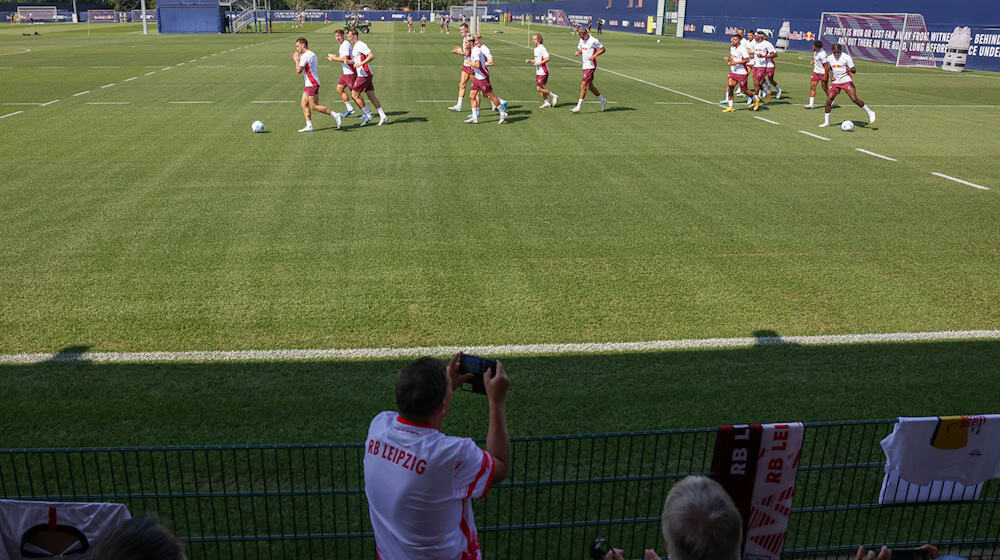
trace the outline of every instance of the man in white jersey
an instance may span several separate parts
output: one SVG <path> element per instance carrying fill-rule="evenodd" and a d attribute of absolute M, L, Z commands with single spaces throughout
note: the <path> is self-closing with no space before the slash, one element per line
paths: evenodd
<path fill-rule="evenodd" d="M 734 112 L 733 101 L 734 88 L 739 85 L 740 89 L 748 98 L 752 98 L 753 94 L 747 87 L 747 80 L 748 78 L 746 64 L 750 61 L 750 56 L 745 47 L 740 44 L 741 38 L 737 33 L 731 37 L 731 43 L 730 56 L 723 59 L 729 65 L 730 69 L 727 82 L 727 96 L 726 101 L 728 105 L 724 112 Z"/>
<path fill-rule="evenodd" d="M 410 33 L 414 32 L 413 23 L 413 19 L 411 14 L 408 14 L 407 17 L 408 33 Z"/>
<path fill-rule="evenodd" d="M 586 28 L 581 26 L 578 30 L 579 39 L 578 46 L 575 56 L 582 56 L 583 77 L 581 82 L 579 99 L 575 107 L 571 108 L 571 112 L 579 113 L 588 88 L 601 102 L 601 111 L 605 111 L 608 100 L 601 94 L 594 84 L 594 77 L 597 67 L 596 58 L 606 52 L 602 43 L 590 34 Z"/>
<path fill-rule="evenodd" d="M 498 124 L 503 124 L 507 118 L 507 101 L 499 98 L 493 91 L 490 79 L 490 68 L 495 64 L 491 52 L 488 47 L 483 44 L 481 35 L 477 33 L 474 37 L 474 44 L 471 54 L 471 63 L 474 71 L 471 97 L 472 113 L 464 122 L 470 124 L 477 124 L 479 115 L 480 94 L 484 95 L 492 101 L 499 109 L 500 114 Z"/>
<path fill-rule="evenodd" d="M 320 81 L 318 75 L 318 58 L 308 47 L 308 41 L 304 38 L 298 38 L 296 42 L 296 50 L 290 55 L 296 66 L 296 72 L 303 75 L 305 85 L 301 99 L 301 106 L 307 125 L 298 132 L 310 132 L 314 131 L 311 119 L 311 109 L 329 115 L 335 119 L 337 128 L 341 127 L 342 119 L 340 114 L 332 111 L 328 108 L 317 103 Z"/>
<path fill-rule="evenodd" d="M 832 54 L 826 59 L 832 76 L 832 84 L 828 91 L 828 96 L 825 107 L 824 122 L 818 126 L 823 127 L 829 126 L 831 109 L 835 98 L 841 90 L 846 92 L 852 101 L 866 112 L 869 122 L 873 124 L 876 120 L 875 112 L 868 107 L 864 102 L 857 97 L 852 77 L 856 70 L 852 57 L 848 53 L 843 53 L 840 43 L 832 45 Z"/>
<path fill-rule="evenodd" d="M 802 106 L 807 109 L 812 109 L 816 106 L 814 104 L 817 84 L 821 84 L 824 93 L 828 93 L 829 69 L 827 62 L 828 55 L 823 48 L 823 42 L 817 39 L 813 44 L 813 70 L 811 78 L 810 93 L 809 104 Z"/>
<path fill-rule="evenodd" d="M 505 479 L 510 469 L 510 444 L 505 415 L 505 399 L 509 381 L 500 362 L 482 377 L 490 412 L 486 448 L 481 450 L 471 439 L 444 435 L 441 430 L 454 391 L 473 374 L 459 375 L 459 353 L 447 364 L 434 358 L 421 358 L 403 367 L 396 379 L 395 393 L 398 412 L 388 411 L 378 414 L 370 424 L 363 463 L 365 488 L 375 540 L 377 558 L 381 560 L 481 560 L 481 555 L 471 500 L 484 497 L 491 486 Z"/>
<path fill-rule="evenodd" d="M 533 59 L 526 59 L 525 62 L 534 65 L 536 70 L 536 89 L 541 95 L 543 102 L 540 108 L 554 107 L 557 102 L 558 96 L 545 88 L 549 75 L 549 69 L 548 65 L 550 58 L 549 54 L 543 43 L 543 37 L 539 32 L 531 36 L 535 46 Z"/>
<path fill-rule="evenodd" d="M 389 122 L 389 118 L 385 113 L 380 102 L 375 94 L 373 82 L 373 70 L 370 64 L 374 59 L 374 54 L 365 42 L 359 40 L 356 29 L 350 29 L 348 33 L 348 39 L 351 43 L 352 47 L 353 65 L 356 75 L 354 82 L 351 88 L 353 98 L 355 102 L 362 111 L 360 127 L 370 123 L 373 117 L 361 96 L 365 92 L 373 105 L 377 110 L 381 120 L 376 124 L 380 126 Z"/>
<path fill-rule="evenodd" d="M 461 45 L 452 49 L 452 53 L 463 57 L 463 64 L 461 70 L 460 83 L 458 93 L 458 100 L 456 105 L 447 107 L 450 111 L 462 111 L 462 104 L 466 90 L 466 85 L 469 79 L 474 73 L 471 64 L 471 52 L 473 45 L 473 38 L 469 30 L 468 24 L 462 23 L 460 27 L 461 39 Z"/>
<path fill-rule="evenodd" d="M 328 52 L 327 60 L 333 62 L 340 62 L 342 65 L 342 73 L 337 85 L 337 91 L 345 104 L 346 109 L 342 116 L 347 117 L 355 112 L 349 98 L 348 92 L 354 84 L 355 74 L 353 67 L 352 46 L 350 42 L 345 39 L 345 32 L 341 29 L 337 29 L 334 33 L 336 41 L 339 45 L 339 54 L 336 56 Z"/>
<path fill-rule="evenodd" d="M 757 48 L 761 57 L 765 62 L 764 85 L 767 89 L 766 98 L 766 102 L 770 103 L 772 91 L 776 90 L 776 99 L 781 99 L 781 89 L 774 77 L 776 69 L 776 64 L 775 60 L 778 55 L 774 46 L 769 40 L 768 34 L 763 31 L 758 31 L 758 39 Z"/>

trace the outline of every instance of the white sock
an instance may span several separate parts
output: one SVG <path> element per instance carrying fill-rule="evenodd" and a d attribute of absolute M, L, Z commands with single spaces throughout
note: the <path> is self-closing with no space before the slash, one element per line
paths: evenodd
<path fill-rule="evenodd" d="M 555 98 L 555 94 L 550 92 L 550 93 L 547 97 L 548 100 L 554 100 Z"/>
<path fill-rule="evenodd" d="M 824 113 L 825 123 L 826 124 L 828 125 L 830 121 L 830 113 Z"/>
<path fill-rule="evenodd" d="M 463 102 L 464 96 L 460 96 L 456 104 L 457 107 L 461 108 Z"/>
<path fill-rule="evenodd" d="M 731 108 L 733 107 L 733 103 L 734 103 L 732 98 L 729 98 L 728 101 L 728 107 Z"/>
<path fill-rule="evenodd" d="M 387 118 L 385 113 L 382 107 L 378 107 L 377 110 L 379 114 L 380 118 L 384 119 Z"/>
<path fill-rule="evenodd" d="M 810 97 L 809 100 L 809 105 L 812 106 L 814 105 L 815 97 Z"/>
<path fill-rule="evenodd" d="M 313 126 L 311 120 L 312 119 L 307 119 L 306 122 L 306 126 L 307 128 L 311 128 Z"/>
<path fill-rule="evenodd" d="M 606 100 L 606 99 L 603 95 L 599 95 L 598 98 L 601 102 L 607 101 Z"/>
<path fill-rule="evenodd" d="M 353 110 L 353 107 L 351 103 L 349 102 L 345 102 L 346 110 L 349 111 Z"/>
<path fill-rule="evenodd" d="M 472 108 L 472 113 L 474 118 L 478 118 L 480 113 L 479 110 L 478 106 L 477 108 Z"/>
<path fill-rule="evenodd" d="M 372 117 L 370 109 L 368 107 L 364 107 L 362 110 L 363 114 L 369 117 L 370 119 L 371 115 Z"/>
<path fill-rule="evenodd" d="M 583 99 L 579 99 L 577 104 L 576 107 L 578 109 L 580 109 L 582 107 Z"/>
<path fill-rule="evenodd" d="M 872 112 L 872 110 L 865 104 L 862 108 L 866 113 L 870 115 Z"/>

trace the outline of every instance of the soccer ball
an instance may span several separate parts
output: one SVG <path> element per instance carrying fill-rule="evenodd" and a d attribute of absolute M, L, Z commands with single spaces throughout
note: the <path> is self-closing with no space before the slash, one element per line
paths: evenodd
<path fill-rule="evenodd" d="M 263 132 L 265 127 L 264 126 L 263 122 L 259 121 L 254 121 L 251 126 L 251 128 L 254 133 L 259 133 Z"/>
<path fill-rule="evenodd" d="M 658 39 L 656 41 L 657 44 L 661 43 L 661 41 L 662 40 Z"/>
<path fill-rule="evenodd" d="M 854 122 L 850 120 L 846 120 L 842 122 L 841 127 L 843 131 L 847 132 L 853 130 L 854 126 Z"/>

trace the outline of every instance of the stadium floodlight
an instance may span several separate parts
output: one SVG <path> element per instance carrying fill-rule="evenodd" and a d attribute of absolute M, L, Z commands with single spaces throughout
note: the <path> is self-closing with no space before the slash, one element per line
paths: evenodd
<path fill-rule="evenodd" d="M 936 67 L 936 61 L 926 24 L 921 14 L 907 13 L 841 13 L 823 12 L 821 16 L 819 38 L 828 46 L 835 43 L 840 43 L 846 52 L 856 59 L 892 63 L 899 67 Z"/>

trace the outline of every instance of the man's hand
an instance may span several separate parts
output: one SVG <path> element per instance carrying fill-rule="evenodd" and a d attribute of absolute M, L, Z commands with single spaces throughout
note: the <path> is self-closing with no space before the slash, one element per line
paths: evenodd
<path fill-rule="evenodd" d="M 497 359 L 496 373 L 489 369 L 484 375 L 484 384 L 487 395 L 491 402 L 499 403 L 503 403 L 509 386 L 509 379 L 506 375 L 503 364 Z"/>
<path fill-rule="evenodd" d="M 624 560 L 624 550 L 615 548 L 608 551 L 604 556 L 603 560 Z"/>
<path fill-rule="evenodd" d="M 892 556 L 892 552 L 887 546 L 883 545 L 877 556 L 874 550 L 865 551 L 864 546 L 863 545 L 858 548 L 856 555 L 856 560 L 891 560 Z"/>
<path fill-rule="evenodd" d="M 300 58 L 299 52 L 295 51 L 291 54 L 292 61 L 293 60 L 297 63 L 299 62 Z"/>
<path fill-rule="evenodd" d="M 583 53 L 582 52 L 581 50 L 577 50 L 574 55 L 575 56 L 579 56 Z"/>
<path fill-rule="evenodd" d="M 328 61 L 333 62 L 340 61 L 338 60 L 340 59 L 332 54 L 328 53 L 327 57 L 326 57 Z"/>
<path fill-rule="evenodd" d="M 463 352 L 457 352 L 451 359 L 447 368 L 448 377 L 452 384 L 453 391 L 458 389 L 461 385 L 473 377 L 473 374 L 469 373 L 462 375 L 458 374 L 458 364 Z"/>
<path fill-rule="evenodd" d="M 655 551 L 651 549 L 646 549 L 644 552 L 644 560 L 661 560 Z"/>

